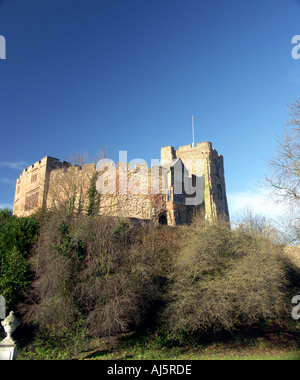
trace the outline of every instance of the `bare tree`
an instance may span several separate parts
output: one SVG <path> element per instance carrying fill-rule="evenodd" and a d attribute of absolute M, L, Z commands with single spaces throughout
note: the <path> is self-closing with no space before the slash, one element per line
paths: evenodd
<path fill-rule="evenodd" d="M 274 157 L 269 161 L 270 173 L 266 178 L 266 184 L 271 190 L 277 201 L 283 201 L 288 203 L 294 207 L 299 205 L 300 197 L 300 98 L 293 103 L 289 105 L 289 114 L 290 116 L 287 122 L 287 126 L 282 135 L 278 140 L 278 145 Z"/>
<path fill-rule="evenodd" d="M 99 151 L 92 161 L 91 165 L 87 152 L 77 153 L 69 160 L 70 164 L 52 173 L 52 180 L 49 187 L 48 194 L 51 200 L 50 208 L 67 208 L 68 213 L 80 213 L 83 211 L 89 213 L 95 212 L 95 211 L 99 205 L 99 194 L 96 193 L 95 184 L 98 174 L 95 165 L 98 160 L 106 157 L 106 153 L 103 151 Z"/>
<path fill-rule="evenodd" d="M 251 208 L 247 207 L 237 214 L 235 220 L 233 220 L 232 226 L 234 230 L 239 230 L 246 234 L 257 237 L 263 237 L 268 239 L 274 242 L 281 243 L 282 237 L 279 230 L 277 228 L 276 223 L 272 220 L 261 214 L 256 214 Z"/>
<path fill-rule="evenodd" d="M 278 140 L 278 144 L 274 156 L 269 162 L 270 174 L 266 176 L 265 181 L 266 186 L 270 189 L 270 196 L 278 202 L 282 202 L 286 207 L 286 215 L 283 216 L 284 229 L 280 228 L 283 232 L 286 240 L 293 241 L 294 243 L 299 242 L 300 236 L 300 220 L 299 216 L 300 200 L 300 98 L 288 106 L 289 117 L 286 123 L 286 127 L 282 135 Z"/>

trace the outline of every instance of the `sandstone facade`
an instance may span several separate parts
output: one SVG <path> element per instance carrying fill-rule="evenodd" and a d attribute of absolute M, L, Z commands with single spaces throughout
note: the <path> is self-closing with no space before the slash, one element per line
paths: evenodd
<path fill-rule="evenodd" d="M 145 164 L 136 164 L 133 168 L 127 163 L 120 163 L 116 165 L 108 160 L 102 160 L 96 165 L 73 166 L 67 162 L 62 162 L 58 159 L 47 156 L 24 170 L 17 180 L 16 187 L 13 213 L 17 216 L 27 216 L 37 211 L 40 207 L 52 208 L 67 203 L 86 213 L 96 199 L 97 213 L 105 215 L 157 222 L 163 224 L 174 225 L 188 222 L 196 209 L 207 219 L 216 219 L 222 216 L 229 218 L 225 184 L 223 157 L 217 153 L 210 142 L 202 142 L 193 147 L 189 145 L 180 147 L 176 150 L 171 146 L 161 148 L 161 165 L 149 167 Z"/>

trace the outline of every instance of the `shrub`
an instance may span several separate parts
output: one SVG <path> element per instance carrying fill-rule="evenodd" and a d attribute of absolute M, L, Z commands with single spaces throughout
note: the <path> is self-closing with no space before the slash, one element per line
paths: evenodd
<path fill-rule="evenodd" d="M 81 227 L 77 230 L 76 239 L 86 241 L 86 254 L 76 290 L 76 294 L 85 318 L 86 323 L 91 333 L 98 336 L 111 335 L 139 328 L 156 315 L 156 304 L 162 299 L 162 279 L 165 269 L 164 261 L 168 255 L 168 230 L 152 226 L 146 227 L 134 227 L 127 222 L 96 216 L 98 217 L 83 217 Z"/>
<path fill-rule="evenodd" d="M 133 228 L 130 223 L 96 215 L 69 215 L 56 211 L 44 219 L 31 262 L 36 277 L 33 283 L 31 297 L 26 308 L 26 320 L 44 329 L 57 332 L 70 329 L 78 322 L 86 325 L 90 334 L 96 336 L 112 335 L 141 326 L 145 321 L 154 304 L 160 296 L 159 288 L 161 268 L 157 239 L 151 228 Z"/>
<path fill-rule="evenodd" d="M 269 240 L 258 234 L 251 235 L 239 230 L 231 231 L 226 223 L 209 224 L 204 222 L 194 221 L 183 248 L 175 263 L 169 291 L 169 303 L 164 314 L 168 325 L 173 332 L 199 332 L 227 330 L 231 331 L 235 328 L 281 317 L 285 310 L 285 277 L 284 266 L 279 257 L 279 251 Z"/>
<path fill-rule="evenodd" d="M 32 285 L 32 290 L 28 298 L 28 304 L 22 307 L 26 310 L 25 317 L 26 321 L 52 331 L 61 331 L 68 328 L 75 322 L 79 315 L 73 295 L 74 289 L 83 253 L 82 245 L 76 244 L 73 240 L 73 234 L 72 230 L 74 221 L 73 218 L 60 211 L 56 211 L 44 215 L 42 221 L 38 240 L 33 250 L 31 260 L 31 268 L 35 275 Z"/>
<path fill-rule="evenodd" d="M 17 218 L 11 215 L 11 213 L 4 210 L 0 215 L 0 294 L 4 296 L 6 300 L 6 305 L 7 309 L 14 309 L 17 302 L 21 300 L 25 291 L 31 283 L 31 274 L 27 259 L 30 251 L 30 249 L 36 238 L 38 229 L 38 222 L 33 218 Z"/>

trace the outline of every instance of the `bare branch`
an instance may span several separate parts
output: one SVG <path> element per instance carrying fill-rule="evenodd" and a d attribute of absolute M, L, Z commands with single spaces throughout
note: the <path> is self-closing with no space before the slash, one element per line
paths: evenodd
<path fill-rule="evenodd" d="M 278 140 L 278 145 L 274 157 L 269 161 L 270 173 L 265 179 L 265 183 L 271 190 L 276 200 L 281 202 L 282 201 L 289 203 L 298 203 L 300 199 L 300 117 L 300 100 L 298 99 L 295 103 L 289 105 L 289 113 L 290 117 L 287 122 L 287 127 L 284 131 L 282 136 Z"/>

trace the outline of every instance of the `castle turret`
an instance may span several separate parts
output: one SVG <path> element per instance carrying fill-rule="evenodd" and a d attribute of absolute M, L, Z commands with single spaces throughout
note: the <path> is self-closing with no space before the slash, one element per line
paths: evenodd
<path fill-rule="evenodd" d="M 196 184 L 198 178 L 200 184 L 203 177 L 204 189 L 203 204 L 199 205 L 204 212 L 206 218 L 214 220 L 221 217 L 229 218 L 229 214 L 227 200 L 225 182 L 223 156 L 218 154 L 216 150 L 212 146 L 211 142 L 200 142 L 195 146 L 189 145 L 181 146 L 176 150 L 170 146 L 161 149 L 161 160 L 163 165 L 169 160 L 173 160 L 179 158 L 188 170 L 189 175 L 191 175 L 193 183 Z"/>
<path fill-rule="evenodd" d="M 61 163 L 59 159 L 46 156 L 25 169 L 17 179 L 16 184 L 15 196 L 14 201 L 13 214 L 20 217 L 29 216 L 39 208 L 46 205 L 46 199 L 49 181 L 50 172 L 54 169 L 61 167 L 65 163 Z"/>

